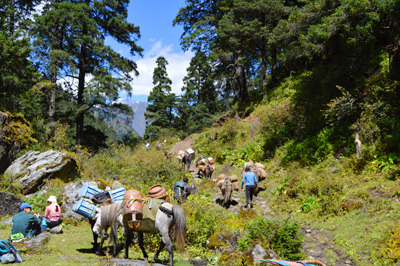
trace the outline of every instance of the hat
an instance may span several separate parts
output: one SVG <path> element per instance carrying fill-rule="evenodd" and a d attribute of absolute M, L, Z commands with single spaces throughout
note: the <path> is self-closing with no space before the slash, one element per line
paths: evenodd
<path fill-rule="evenodd" d="M 28 203 L 24 202 L 26 203 L 22 203 L 20 206 L 20 210 L 24 210 L 26 208 L 32 208 L 33 206 Z"/>
<path fill-rule="evenodd" d="M 251 168 L 247 167 L 246 166 L 245 171 L 250 171 L 250 169 Z"/>
<path fill-rule="evenodd" d="M 48 201 L 47 199 L 48 202 L 57 203 L 57 198 L 54 196 L 49 196 Z"/>

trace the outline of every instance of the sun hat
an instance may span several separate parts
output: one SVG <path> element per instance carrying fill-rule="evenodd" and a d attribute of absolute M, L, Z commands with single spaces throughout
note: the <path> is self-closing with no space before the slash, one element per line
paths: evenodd
<path fill-rule="evenodd" d="M 22 203 L 20 206 L 20 210 L 24 210 L 26 208 L 32 208 L 33 206 L 28 203 L 24 202 L 26 203 Z"/>
<path fill-rule="evenodd" d="M 48 200 L 46 201 L 53 203 L 57 203 L 57 198 L 54 196 L 49 196 Z"/>

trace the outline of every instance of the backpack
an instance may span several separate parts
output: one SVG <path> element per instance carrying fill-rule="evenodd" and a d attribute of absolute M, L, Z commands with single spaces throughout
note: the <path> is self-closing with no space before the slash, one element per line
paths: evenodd
<path fill-rule="evenodd" d="M 19 263 L 23 261 L 21 256 L 17 249 L 10 243 L 7 241 L 3 239 L 0 239 L 0 254 L 1 256 L 8 253 L 12 253 L 15 259 L 15 262 Z"/>

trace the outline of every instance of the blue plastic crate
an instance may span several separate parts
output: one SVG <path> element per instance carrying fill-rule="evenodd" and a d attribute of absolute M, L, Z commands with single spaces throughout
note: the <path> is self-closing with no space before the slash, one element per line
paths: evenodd
<path fill-rule="evenodd" d="M 87 218 L 92 218 L 93 216 L 96 205 L 90 201 L 84 198 L 82 198 L 77 202 L 75 203 L 72 209 L 75 212 Z"/>
<path fill-rule="evenodd" d="M 124 187 L 123 187 L 107 192 L 106 195 L 107 193 L 114 202 L 121 201 L 123 200 L 124 195 L 126 191 Z"/>
<path fill-rule="evenodd" d="M 85 184 L 81 189 L 78 195 L 78 197 L 80 197 L 84 196 L 90 198 L 95 195 L 104 191 L 88 184 Z"/>

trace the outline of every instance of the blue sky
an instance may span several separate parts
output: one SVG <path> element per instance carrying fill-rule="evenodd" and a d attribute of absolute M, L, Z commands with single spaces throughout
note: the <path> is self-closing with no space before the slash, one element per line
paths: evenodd
<path fill-rule="evenodd" d="M 164 56 L 169 63 L 167 70 L 169 77 L 172 81 L 172 92 L 181 94 L 182 80 L 186 73 L 186 69 L 189 65 L 190 61 L 194 54 L 191 51 L 183 52 L 180 45 L 180 37 L 183 32 L 183 28 L 179 26 L 172 27 L 172 22 L 181 7 L 185 6 L 185 0 L 131 0 L 128 11 L 128 21 L 136 26 L 140 27 L 141 38 L 136 43 L 143 48 L 143 57 L 137 56 L 133 58 L 137 63 L 139 72 L 139 77 L 135 77 L 132 83 L 133 88 L 131 100 L 140 101 L 147 101 L 147 97 L 153 87 L 152 80 L 153 71 L 156 66 L 156 58 L 161 55 Z M 112 40 L 108 39 L 107 42 L 113 49 L 119 52 L 125 57 L 132 58 L 129 54 L 129 49 L 125 46 L 119 44 Z M 121 98 L 126 98 L 127 94 L 120 94 Z"/>

